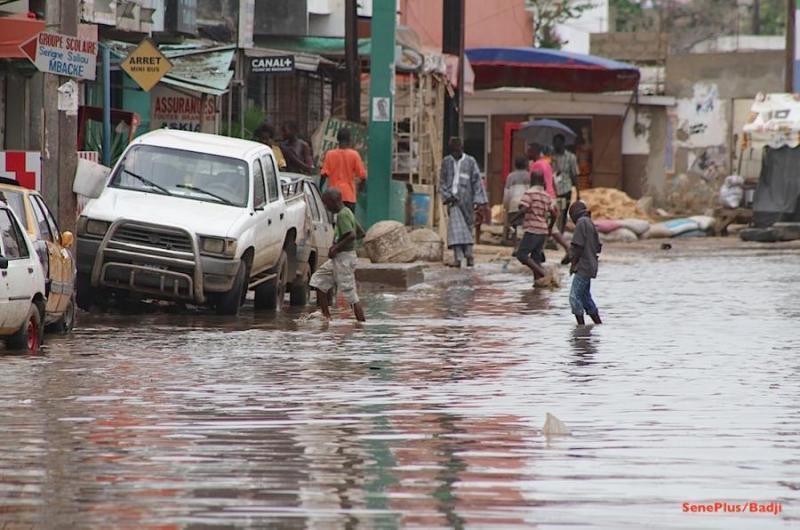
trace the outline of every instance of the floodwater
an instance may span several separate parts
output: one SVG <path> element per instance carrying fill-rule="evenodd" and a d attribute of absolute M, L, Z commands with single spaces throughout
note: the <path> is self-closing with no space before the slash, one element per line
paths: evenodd
<path fill-rule="evenodd" d="M 569 316 L 566 286 L 555 292 L 531 292 L 528 277 L 491 262 L 473 271 L 434 272 L 427 283 L 407 292 L 365 293 L 369 323 L 356 326 L 342 310 L 330 325 L 292 310 L 275 319 L 246 310 L 239 320 L 199 314 L 83 315 L 81 329 L 67 338 L 51 338 L 44 356 L 0 356 L 0 528 L 159 528 L 241 526 L 268 528 L 785 528 L 800 525 L 800 251 L 767 252 L 641 253 L 605 260 L 593 289 L 607 324 L 578 330 Z M 710 503 L 781 502 L 781 514 L 684 513 L 683 503 Z M 568 424 L 570 436 L 546 437 L 541 429 L 548 411 Z"/>

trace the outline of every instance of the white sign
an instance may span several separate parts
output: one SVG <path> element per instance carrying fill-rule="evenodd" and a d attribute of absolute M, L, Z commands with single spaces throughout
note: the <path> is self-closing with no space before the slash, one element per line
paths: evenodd
<path fill-rule="evenodd" d="M 372 97 L 372 121 L 377 122 L 387 122 L 391 121 L 391 97 Z"/>
<path fill-rule="evenodd" d="M 151 116 L 151 129 L 167 127 L 171 129 L 200 132 L 200 110 L 203 102 L 199 96 L 193 96 L 182 93 L 162 85 L 157 85 L 151 92 L 152 97 Z M 206 98 L 205 113 L 206 131 L 216 131 L 217 109 L 217 98 L 210 96 Z"/>
<path fill-rule="evenodd" d="M 20 45 L 20 50 L 34 63 L 38 70 L 48 73 L 81 79 L 94 80 L 96 75 L 97 42 L 85 40 L 75 37 L 54 33 L 42 32 Z"/>
<path fill-rule="evenodd" d="M 68 116 L 76 116 L 78 112 L 78 85 L 73 79 L 61 85 L 58 89 L 58 100 L 57 107 L 59 111 L 65 111 Z"/>
<path fill-rule="evenodd" d="M 31 189 L 41 190 L 41 151 L 0 151 L 0 178 L 4 178 L 14 180 L 21 186 Z"/>

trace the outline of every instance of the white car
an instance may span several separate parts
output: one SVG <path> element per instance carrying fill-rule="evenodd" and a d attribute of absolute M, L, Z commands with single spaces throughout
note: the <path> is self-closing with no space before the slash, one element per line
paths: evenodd
<path fill-rule="evenodd" d="M 39 256 L 31 240 L 10 208 L 4 203 L 0 202 L 0 337 L 5 337 L 7 349 L 20 350 L 36 353 L 42 344 L 44 328 L 45 294 L 45 278 Z"/>
<path fill-rule="evenodd" d="M 220 314 L 236 315 L 249 289 L 255 290 L 256 309 L 277 309 L 282 305 L 286 291 L 307 291 L 309 262 L 300 253 L 309 234 L 305 229 L 306 205 L 302 191 L 294 188 L 291 194 L 281 185 L 273 153 L 265 144 L 207 134 L 162 129 L 141 136 L 130 144 L 97 196 L 84 209 L 77 225 L 77 303 L 86 310 L 109 292 L 125 293 L 138 297 L 180 301 L 215 307 Z M 76 186 L 83 184 L 76 175 Z"/>

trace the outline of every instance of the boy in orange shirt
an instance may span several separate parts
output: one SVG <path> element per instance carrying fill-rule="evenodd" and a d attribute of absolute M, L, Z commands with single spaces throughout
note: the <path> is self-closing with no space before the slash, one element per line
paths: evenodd
<path fill-rule="evenodd" d="M 351 148 L 351 134 L 349 129 L 344 128 L 339 130 L 337 134 L 338 148 L 328 151 L 325 155 L 321 172 L 323 178 L 328 177 L 328 189 L 337 189 L 341 194 L 344 205 L 354 212 L 357 200 L 356 187 L 360 189 L 367 175 L 361 158 L 358 152 Z"/>

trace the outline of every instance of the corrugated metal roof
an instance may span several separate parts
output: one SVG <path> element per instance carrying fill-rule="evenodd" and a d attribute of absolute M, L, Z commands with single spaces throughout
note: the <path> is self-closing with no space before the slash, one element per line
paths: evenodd
<path fill-rule="evenodd" d="M 218 96 L 227 92 L 234 74 L 231 68 L 235 52 L 235 46 L 223 46 L 209 41 L 193 40 L 175 45 L 161 44 L 158 48 L 173 63 L 173 69 L 160 81 L 166 84 L 202 93 Z M 113 54 L 120 58 L 124 58 L 135 49 L 137 45 L 118 41 L 104 41 L 110 47 Z"/>

